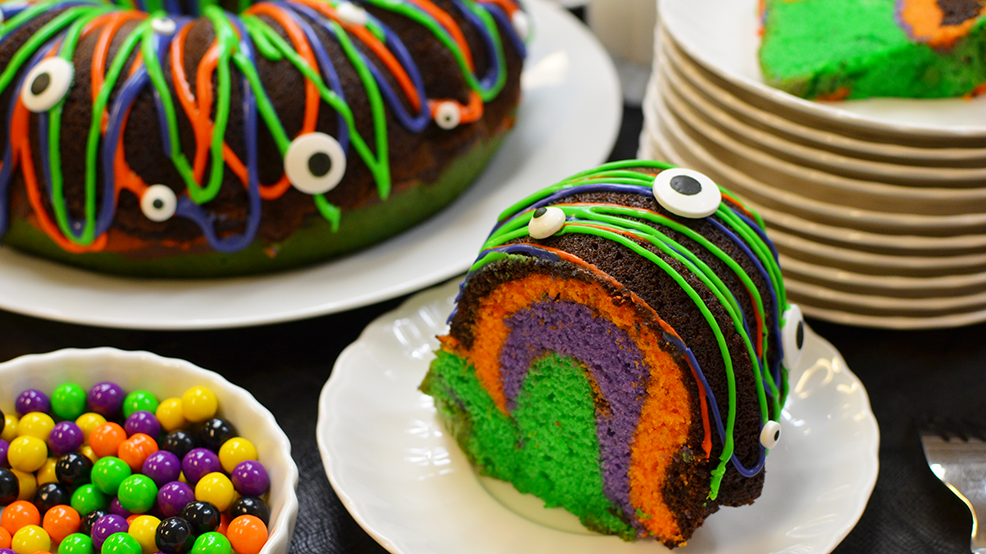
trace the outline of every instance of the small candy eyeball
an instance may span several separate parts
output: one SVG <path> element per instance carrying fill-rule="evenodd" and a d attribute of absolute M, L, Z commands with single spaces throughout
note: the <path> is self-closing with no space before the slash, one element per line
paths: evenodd
<path fill-rule="evenodd" d="M 802 312 L 796 304 L 792 304 L 784 313 L 782 317 L 784 325 L 781 331 L 781 338 L 783 350 L 783 364 L 786 368 L 791 369 L 795 368 L 800 360 L 804 349 L 805 335 L 805 325 Z"/>
<path fill-rule="evenodd" d="M 177 199 L 176 195 L 172 189 L 165 185 L 160 184 L 156 184 L 148 187 L 141 197 L 140 202 L 142 211 L 147 218 L 156 222 L 162 222 L 168 220 L 175 214 L 177 207 Z"/>
<path fill-rule="evenodd" d="M 285 172 L 292 185 L 302 192 L 312 195 L 324 193 L 332 190 L 341 182 L 346 170 L 346 155 L 340 143 L 332 136 L 319 132 L 314 132 L 297 137 L 290 145 L 285 155 L 284 162 Z"/>
<path fill-rule="evenodd" d="M 342 22 L 354 25 L 365 26 L 369 22 L 369 17 L 365 9 L 350 2 L 343 2 L 335 7 L 339 18 Z"/>
<path fill-rule="evenodd" d="M 458 106 L 454 102 L 446 101 L 437 103 L 434 115 L 434 119 L 437 125 L 442 129 L 449 130 L 455 129 L 461 122 L 461 112 Z"/>
<path fill-rule="evenodd" d="M 760 436 L 760 443 L 767 449 L 773 449 L 777 444 L 781 436 L 781 426 L 779 422 L 771 420 L 768 420 L 762 429 Z"/>
<path fill-rule="evenodd" d="M 161 17 L 155 18 L 151 21 L 151 27 L 157 34 L 164 35 L 170 35 L 174 34 L 177 28 L 177 24 L 173 19 L 165 17 Z"/>
<path fill-rule="evenodd" d="M 25 78 L 24 85 L 21 91 L 21 100 L 27 109 L 35 113 L 45 112 L 52 108 L 67 95 L 74 79 L 74 67 L 71 62 L 59 57 L 52 57 L 41 61 L 30 70 Z"/>
<path fill-rule="evenodd" d="M 530 20 L 526 13 L 517 9 L 511 17 L 511 23 L 519 38 L 523 41 L 525 41 L 529 38 L 531 29 Z"/>
<path fill-rule="evenodd" d="M 660 172 L 655 178 L 653 188 L 655 197 L 661 206 L 673 213 L 680 216 L 695 219 L 707 217 L 715 213 L 721 202 L 721 193 L 717 185 L 707 176 L 696 171 L 682 168 L 672 168 Z"/>
<path fill-rule="evenodd" d="M 554 207 L 541 207 L 536 209 L 532 218 L 528 225 L 529 234 L 532 238 L 539 239 L 545 239 L 555 234 L 563 227 L 566 218 L 564 213 L 560 208 Z"/>

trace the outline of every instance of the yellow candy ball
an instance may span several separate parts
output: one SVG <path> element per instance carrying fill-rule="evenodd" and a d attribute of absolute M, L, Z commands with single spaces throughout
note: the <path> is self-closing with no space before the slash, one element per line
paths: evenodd
<path fill-rule="evenodd" d="M 148 515 L 142 515 L 135 518 L 131 521 L 127 532 L 140 544 L 142 550 L 142 554 L 153 554 L 158 551 L 155 540 L 156 530 L 161 521 L 156 517 Z"/>
<path fill-rule="evenodd" d="M 218 408 L 218 402 L 214 393 L 208 388 L 201 386 L 197 386 L 186 391 L 181 398 L 182 406 L 182 412 L 186 420 L 194 423 L 204 421 L 214 417 Z"/>
<path fill-rule="evenodd" d="M 95 454 L 90 446 L 87 445 L 80 448 L 78 451 L 89 459 L 94 463 L 99 460 L 99 456 Z"/>
<path fill-rule="evenodd" d="M 35 437 L 46 442 L 55 424 L 51 416 L 42 412 L 31 412 L 21 417 L 17 427 L 17 435 L 20 437 L 28 436 Z"/>
<path fill-rule="evenodd" d="M 37 481 L 35 475 L 30 472 L 25 472 L 15 469 L 10 469 L 18 477 L 20 491 L 19 493 L 18 500 L 25 500 L 29 501 L 33 500 L 34 495 L 37 489 Z"/>
<path fill-rule="evenodd" d="M 28 525 L 19 529 L 13 536 L 11 542 L 11 548 L 18 554 L 31 554 L 41 551 L 49 551 L 51 547 L 51 540 L 47 532 L 41 527 L 37 525 Z"/>
<path fill-rule="evenodd" d="M 16 438 L 9 444 L 8 451 L 8 462 L 12 468 L 25 472 L 33 472 L 41 468 L 47 459 L 47 444 L 42 440 L 33 436 L 21 436 Z"/>
<path fill-rule="evenodd" d="M 41 468 L 37 471 L 36 476 L 38 486 L 48 483 L 57 483 L 58 481 L 55 471 L 55 466 L 57 461 L 54 457 L 49 457 Z"/>
<path fill-rule="evenodd" d="M 249 441 L 240 437 L 234 437 L 223 444 L 220 448 L 218 455 L 222 466 L 226 473 L 232 473 L 233 469 L 241 462 L 247 460 L 256 460 L 258 455 L 255 446 Z"/>
<path fill-rule="evenodd" d="M 9 414 L 4 414 L 4 427 L 2 433 L 0 433 L 0 439 L 7 441 L 8 443 L 13 441 L 17 436 L 17 429 L 19 421 L 17 417 Z"/>
<path fill-rule="evenodd" d="M 83 414 L 76 419 L 75 423 L 79 426 L 83 433 L 85 443 L 87 444 L 91 432 L 102 424 L 106 423 L 106 419 L 101 415 L 93 412 L 89 412 Z"/>
<path fill-rule="evenodd" d="M 196 500 L 210 502 L 221 512 L 225 511 L 232 503 L 234 499 L 235 490 L 229 478 L 221 472 L 214 472 L 206 475 L 199 480 L 194 489 Z"/>
<path fill-rule="evenodd" d="M 159 403 L 158 407 L 155 414 L 163 430 L 169 432 L 186 427 L 188 423 L 183 412 L 183 406 L 181 398 L 174 397 L 166 399 Z"/>

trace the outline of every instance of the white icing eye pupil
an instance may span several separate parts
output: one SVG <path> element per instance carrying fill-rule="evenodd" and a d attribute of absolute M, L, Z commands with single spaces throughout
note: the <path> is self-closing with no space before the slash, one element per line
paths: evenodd
<path fill-rule="evenodd" d="M 792 304 L 783 315 L 784 322 L 784 326 L 781 330 L 781 334 L 783 351 L 783 365 L 789 369 L 794 369 L 800 361 L 804 349 L 805 335 L 805 325 L 802 312 L 798 306 Z"/>
<path fill-rule="evenodd" d="M 443 129 L 448 130 L 456 128 L 461 123 L 461 113 L 457 105 L 452 102 L 445 101 L 438 104 L 435 113 L 434 118 L 437 125 Z"/>
<path fill-rule="evenodd" d="M 177 207 L 177 198 L 174 192 L 168 186 L 157 184 L 149 187 L 144 193 L 140 200 L 141 209 L 145 216 L 152 221 L 161 222 L 168 220 L 175 214 Z"/>
<path fill-rule="evenodd" d="M 339 17 L 343 22 L 355 25 L 364 26 L 368 23 L 369 18 L 367 12 L 361 7 L 351 3 L 352 2 L 343 2 L 336 7 L 337 13 Z"/>
<path fill-rule="evenodd" d="M 662 171 L 655 178 L 653 188 L 655 197 L 661 206 L 673 214 L 694 219 L 707 217 L 715 213 L 721 202 L 721 192 L 716 184 L 710 178 L 699 172 L 682 168 L 674 168 Z"/>
<path fill-rule="evenodd" d="M 530 21 L 526 13 L 519 10 L 516 10 L 511 18 L 511 23 L 518 36 L 522 41 L 526 41 L 528 39 L 530 32 Z"/>
<path fill-rule="evenodd" d="M 531 220 L 528 225 L 528 230 L 531 237 L 537 239 L 545 239 L 555 234 L 563 227 L 565 220 L 565 214 L 560 208 L 554 207 L 541 207 L 536 209 Z"/>
<path fill-rule="evenodd" d="M 778 421 L 769 420 L 766 423 L 762 429 L 760 436 L 760 441 L 763 446 L 768 449 L 774 448 L 778 443 L 781 436 L 781 427 Z"/>
<path fill-rule="evenodd" d="M 74 68 L 72 64 L 63 58 L 55 57 L 45 59 L 33 67 L 25 77 L 25 83 L 21 93 L 21 100 L 27 109 L 35 113 L 45 112 L 54 107 L 68 92 L 74 78 Z"/>
<path fill-rule="evenodd" d="M 286 152 L 284 161 L 285 173 L 293 186 L 304 193 L 313 195 L 327 192 L 335 188 L 341 181 L 345 173 L 347 164 L 344 150 L 336 139 L 324 133 L 316 132 L 300 136 L 293 141 Z"/>

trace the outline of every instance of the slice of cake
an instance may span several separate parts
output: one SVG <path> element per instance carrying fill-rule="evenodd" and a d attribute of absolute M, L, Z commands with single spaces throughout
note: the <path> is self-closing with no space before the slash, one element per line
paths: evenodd
<path fill-rule="evenodd" d="M 903 97 L 926 98 L 963 96 L 975 92 L 977 87 L 986 81 L 986 0 L 767 0 L 763 5 L 763 40 L 759 54 L 761 67 L 767 84 L 801 97 L 824 100 L 875 97 Z"/>
<path fill-rule="evenodd" d="M 656 162 L 629 161 L 611 164 L 576 175 L 519 202 L 504 212 L 465 280 L 450 325 L 421 389 L 433 397 L 440 418 L 480 473 L 513 483 L 518 490 L 575 513 L 586 527 L 630 540 L 651 535 L 668 546 L 681 545 L 720 505 L 741 506 L 758 498 L 763 484 L 765 457 L 780 435 L 779 415 L 787 393 L 786 372 L 799 357 L 803 339 L 801 311 L 787 303 L 776 256 L 758 218 L 702 174 Z"/>

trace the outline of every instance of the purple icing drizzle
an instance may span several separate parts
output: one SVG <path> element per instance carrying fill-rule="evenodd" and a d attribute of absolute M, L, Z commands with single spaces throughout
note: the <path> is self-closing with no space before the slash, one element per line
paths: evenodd
<path fill-rule="evenodd" d="M 626 333 L 588 307 L 575 302 L 545 300 L 513 313 L 505 322 L 510 332 L 500 352 L 501 378 L 508 410 L 514 410 L 524 380 L 533 361 L 537 358 L 551 352 L 580 361 L 587 369 L 609 409 L 607 414 L 597 411 L 597 435 L 600 447 L 600 462 L 605 496 L 621 509 L 628 521 L 641 528 L 630 500 L 628 475 L 631 462 L 631 447 L 646 395 L 648 376 L 643 354 Z"/>

